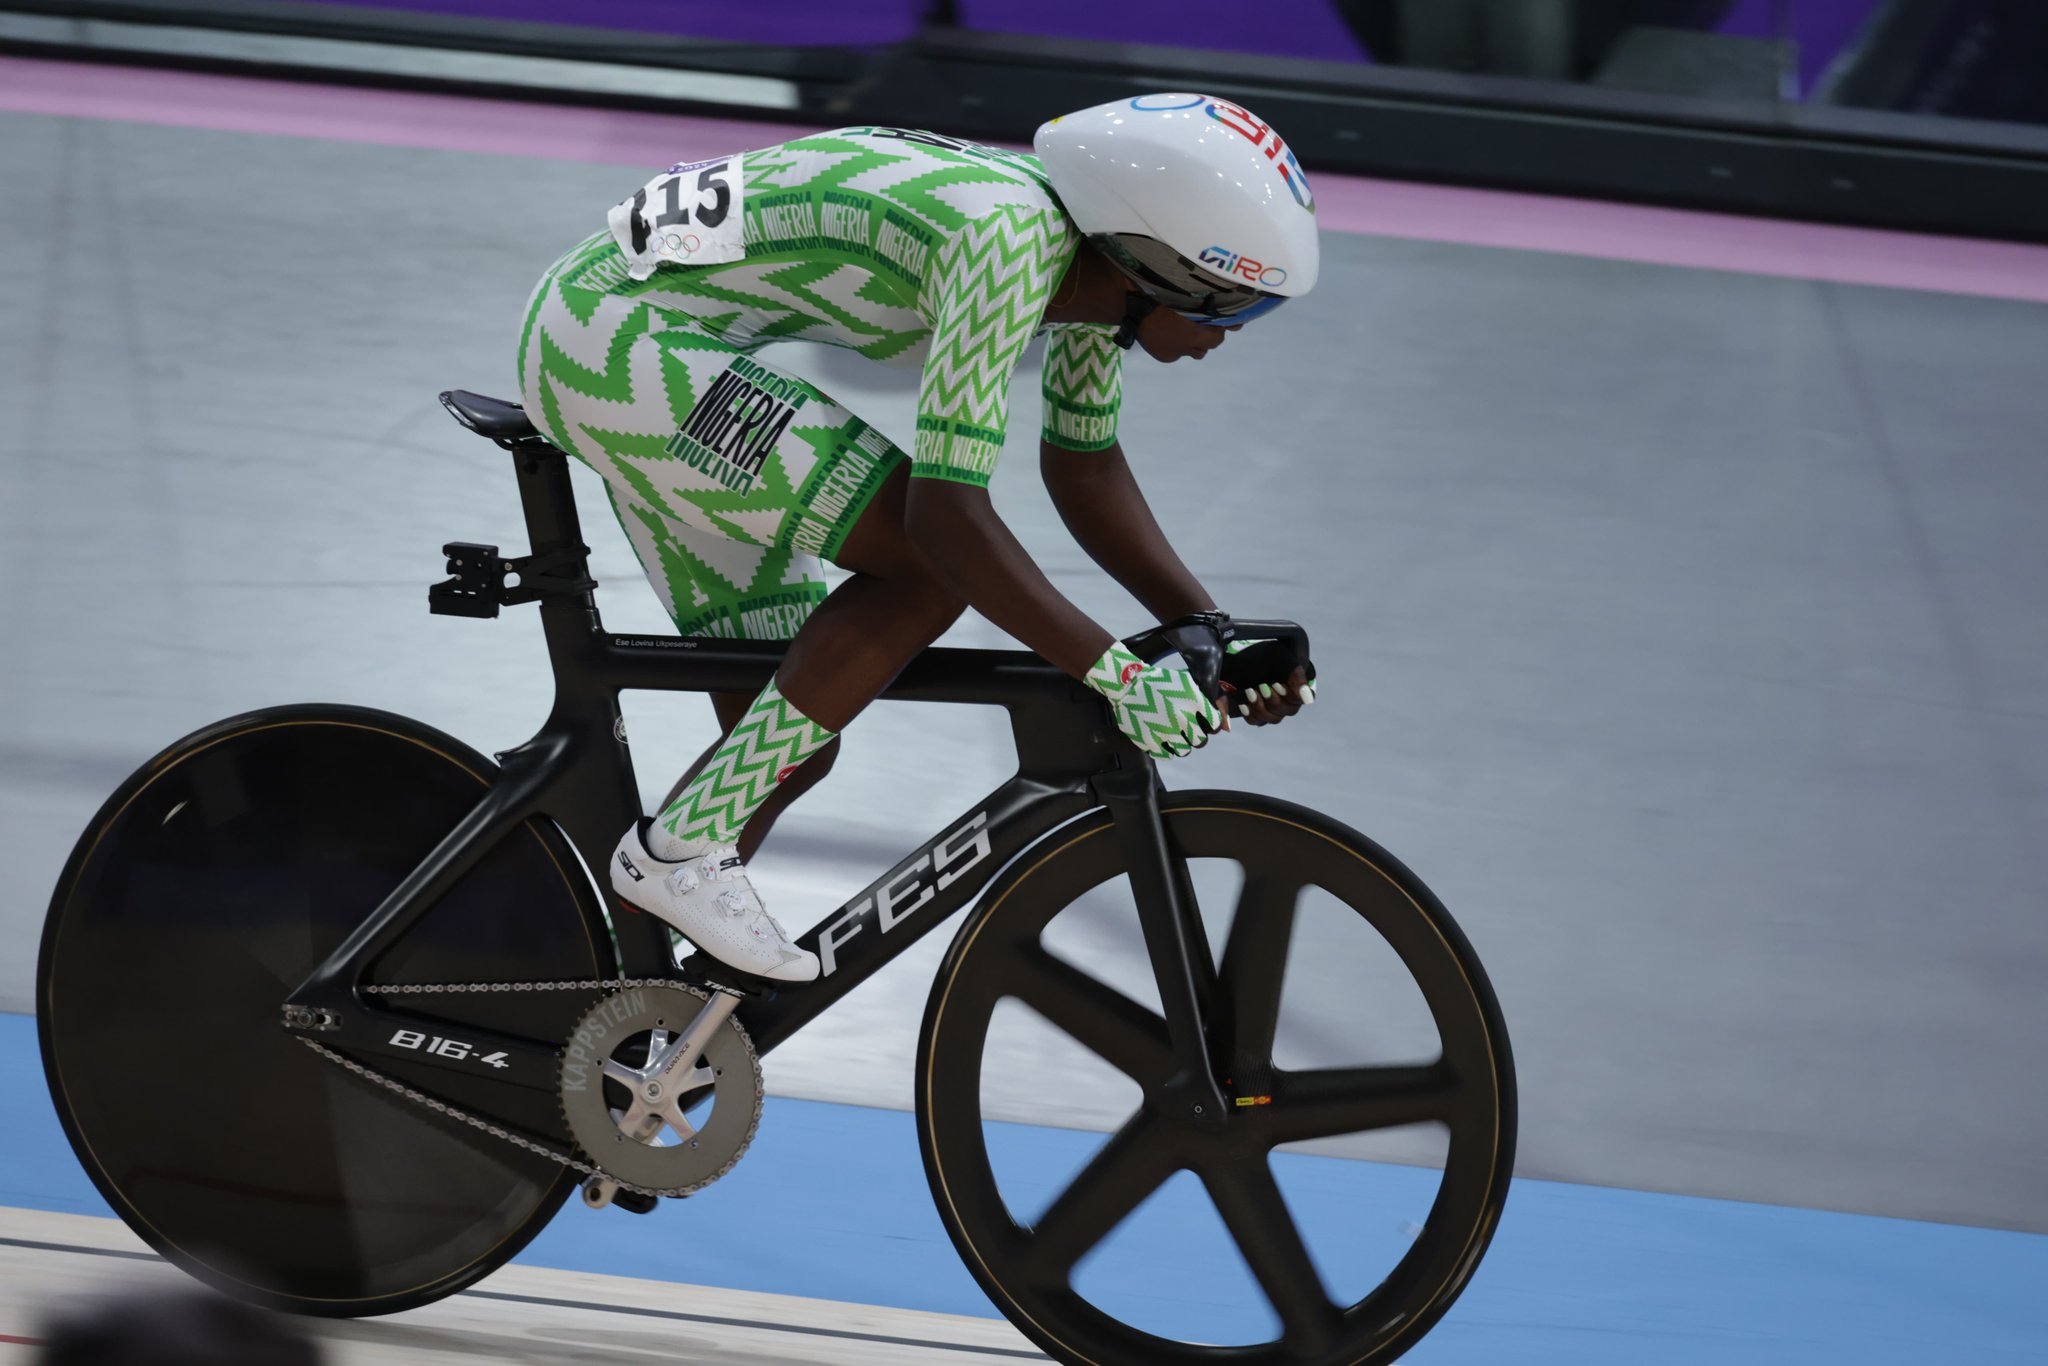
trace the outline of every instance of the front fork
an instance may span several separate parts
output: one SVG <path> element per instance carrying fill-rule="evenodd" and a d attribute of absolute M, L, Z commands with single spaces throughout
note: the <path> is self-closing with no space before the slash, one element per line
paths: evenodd
<path fill-rule="evenodd" d="M 1228 1105 L 1214 1067 L 1215 1045 L 1208 1027 L 1218 989 L 1212 954 L 1188 873 L 1186 859 L 1166 832 L 1159 806 L 1160 787 L 1153 763 L 1142 759 L 1094 778 L 1094 793 L 1111 814 L 1132 888 L 1175 1059 L 1175 1071 L 1149 1100 L 1162 1116 L 1209 1130 L 1225 1124 Z"/>

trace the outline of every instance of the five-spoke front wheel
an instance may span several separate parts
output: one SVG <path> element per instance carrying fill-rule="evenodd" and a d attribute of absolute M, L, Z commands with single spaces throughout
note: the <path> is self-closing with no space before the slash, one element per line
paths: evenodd
<path fill-rule="evenodd" d="M 1060 1361 L 1106 1366 L 1181 1362 L 1353 1366 L 1393 1361 L 1446 1311 L 1483 1254 L 1505 1199 L 1516 1131 L 1512 1063 L 1497 1004 L 1474 954 L 1441 906 L 1412 874 L 1361 835 L 1299 807 L 1247 794 L 1188 792 L 1162 799 L 1164 822 L 1186 896 L 1221 933 L 1218 953 L 1202 925 L 1192 923 L 1204 1053 L 1226 1097 L 1222 1116 L 1196 1099 L 1163 1013 L 1110 982 L 1059 927 L 1127 870 L 1107 814 L 1086 818 L 1024 854 L 965 924 L 935 982 L 920 1048 L 917 1100 L 924 1160 L 939 1210 L 965 1262 L 1004 1314 Z M 1018 1005 L 1134 1085 L 1135 1105 L 1102 1141 L 1074 1137 L 1088 1152 L 1041 1203 L 1003 1180 L 1002 1135 L 984 1103 L 1002 1051 L 991 1030 Z M 1090 1286 L 1088 1273 L 1146 1205 L 1171 1189 L 1206 1201 L 1268 1311 L 1262 1338 L 1222 1347 L 1132 1311 L 1143 1297 Z M 1423 1131 L 1436 1135 L 1432 1170 L 1296 1156 L 1282 1145 L 1347 1151 L 1348 1136 Z M 1390 985 L 1414 997 L 1429 1042 L 1421 1057 L 1383 1037 L 1373 1006 Z M 1374 1239 L 1380 1204 L 1408 1202 L 1401 1235 L 1367 1277 L 1341 1275 L 1336 1265 Z M 1309 906 L 1346 922 L 1393 967 L 1376 975 L 1323 925 L 1307 943 Z M 1323 1059 L 1275 1054 L 1284 1015 L 1319 1043 Z M 1236 891 L 1219 897 L 1194 870 L 1222 862 L 1242 872 Z M 1170 1242 L 1176 1276 L 1195 1251 Z M 1309 1184 L 1290 1196 L 1276 1172 Z"/>

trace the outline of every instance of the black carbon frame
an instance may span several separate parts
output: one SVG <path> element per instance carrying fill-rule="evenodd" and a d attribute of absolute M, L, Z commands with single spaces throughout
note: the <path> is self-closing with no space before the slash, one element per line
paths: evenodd
<path fill-rule="evenodd" d="M 553 708 L 538 734 L 498 756 L 502 774 L 482 800 L 288 998 L 331 1022 L 317 1037 L 331 1046 L 473 1071 L 471 1064 L 390 1044 L 392 1034 L 430 1018 L 367 998 L 360 988 L 373 964 L 492 846 L 530 817 L 556 821 L 592 871 L 616 935 L 623 977 L 677 977 L 666 924 L 648 916 L 617 911 L 605 871 L 619 835 L 642 814 L 618 702 L 622 690 L 757 692 L 770 681 L 785 651 L 781 643 L 611 634 L 599 618 L 565 456 L 550 445 L 524 440 L 507 446 L 514 459 L 536 573 L 519 590 L 536 590 L 556 686 Z M 1159 815 L 1154 765 L 1118 733 L 1102 700 L 1037 656 L 1023 651 L 932 648 L 915 658 L 881 696 L 888 700 L 996 705 L 1008 710 L 1019 758 L 1017 773 L 797 941 L 821 954 L 828 971 L 816 982 L 746 1000 L 737 1012 L 761 1051 L 771 1050 L 971 900 L 1005 863 L 1050 831 L 1099 804 L 1110 808 L 1123 839 L 1166 1014 L 1185 1066 L 1180 1081 L 1215 1100 L 1210 1115 L 1223 1109 L 1201 1037 L 1212 963 L 1199 919 L 1189 908 L 1183 862 L 1171 854 Z M 495 1079 L 540 1090 L 556 1087 L 557 1045 L 462 1026 L 463 1037 L 505 1056 Z"/>

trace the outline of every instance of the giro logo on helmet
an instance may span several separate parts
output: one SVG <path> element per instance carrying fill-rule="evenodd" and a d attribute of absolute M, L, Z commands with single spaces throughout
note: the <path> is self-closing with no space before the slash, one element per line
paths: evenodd
<path fill-rule="evenodd" d="M 1219 246 L 1211 246 L 1203 249 L 1198 258 L 1202 264 L 1215 267 L 1221 275 L 1237 277 L 1269 287 L 1277 287 L 1285 283 L 1288 271 L 1278 266 L 1266 266 L 1259 262 Z"/>

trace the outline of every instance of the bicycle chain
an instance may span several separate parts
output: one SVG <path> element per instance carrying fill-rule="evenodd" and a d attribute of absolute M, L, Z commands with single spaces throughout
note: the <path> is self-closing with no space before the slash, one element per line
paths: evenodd
<path fill-rule="evenodd" d="M 647 1196 L 680 1198 L 695 1193 L 725 1176 L 739 1160 L 739 1155 L 705 1180 L 683 1187 L 665 1189 L 645 1187 L 621 1179 L 596 1165 L 562 1153 L 453 1104 L 427 1094 L 394 1077 L 344 1055 L 306 1035 L 299 1035 L 300 1042 L 344 1069 L 439 1114 L 469 1126 L 584 1175 L 612 1182 L 620 1189 Z M 674 978 L 648 979 L 596 979 L 542 982 L 399 984 L 364 984 L 362 991 L 385 995 L 587 990 L 608 994 L 638 988 L 687 988 L 689 984 Z M 751 1037 L 743 1033 L 750 1056 L 757 1056 Z M 756 1091 L 757 1120 L 762 1098 Z"/>

